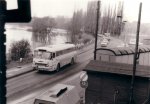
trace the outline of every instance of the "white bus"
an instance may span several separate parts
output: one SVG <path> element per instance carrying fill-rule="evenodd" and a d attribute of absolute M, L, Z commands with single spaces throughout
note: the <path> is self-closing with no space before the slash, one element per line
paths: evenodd
<path fill-rule="evenodd" d="M 34 50 L 34 52 L 33 65 L 32 65 L 34 69 L 37 69 L 39 71 L 59 71 L 61 67 L 70 63 L 70 64 L 74 64 L 74 63 L 76 59 L 77 52 L 75 48 L 75 45 L 73 44 L 60 44 L 56 45 L 51 45 L 44 47 L 39 47 Z"/>

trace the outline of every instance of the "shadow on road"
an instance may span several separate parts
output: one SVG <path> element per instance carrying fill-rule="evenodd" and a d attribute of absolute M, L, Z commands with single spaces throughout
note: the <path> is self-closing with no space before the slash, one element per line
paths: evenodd
<path fill-rule="evenodd" d="M 67 70 L 67 67 L 73 66 L 77 64 L 76 62 L 75 64 L 71 65 L 72 64 L 68 64 L 60 68 L 60 70 L 58 71 L 54 70 L 56 71 L 46 71 L 38 70 L 37 73 L 40 74 L 46 75 L 44 74 L 48 75 L 47 74 L 51 75 L 64 71 L 62 70 Z"/>

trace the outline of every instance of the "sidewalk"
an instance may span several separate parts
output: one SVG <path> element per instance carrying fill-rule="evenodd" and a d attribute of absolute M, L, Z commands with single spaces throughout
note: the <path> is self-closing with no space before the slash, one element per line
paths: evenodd
<path fill-rule="evenodd" d="M 33 71 L 32 64 L 31 62 L 30 64 L 22 65 L 24 66 L 19 66 L 9 69 L 7 69 L 6 76 L 7 74 L 7 79 L 9 79 L 23 74 Z"/>

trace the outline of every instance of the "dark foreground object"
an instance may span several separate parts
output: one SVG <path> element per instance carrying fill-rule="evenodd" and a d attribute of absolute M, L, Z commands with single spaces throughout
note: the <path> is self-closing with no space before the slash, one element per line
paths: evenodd
<path fill-rule="evenodd" d="M 132 71 L 133 66 L 128 64 L 116 63 L 104 62 L 92 60 L 85 68 L 89 77 L 88 81 L 89 85 L 86 91 L 86 104 L 128 104 L 129 102 L 130 89 L 131 85 Z M 150 104 L 150 67 L 146 66 L 137 65 L 136 77 L 135 78 L 134 92 L 133 96 L 135 104 Z"/>

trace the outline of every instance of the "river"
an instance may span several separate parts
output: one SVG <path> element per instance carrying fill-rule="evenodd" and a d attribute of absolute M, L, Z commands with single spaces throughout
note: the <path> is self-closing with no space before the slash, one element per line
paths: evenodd
<path fill-rule="evenodd" d="M 12 28 L 12 26 L 6 25 L 6 33 L 5 31 L 6 37 L 6 53 L 8 53 L 12 42 L 17 41 L 24 39 L 28 40 L 30 42 L 31 48 L 32 49 L 38 46 L 39 45 L 34 45 L 36 44 L 38 44 L 34 42 L 32 38 L 32 32 L 30 31 L 28 31 L 25 29 L 17 27 L 18 28 Z M 52 36 L 51 39 L 51 44 L 57 44 L 64 43 L 70 40 L 68 37 L 69 36 L 63 35 L 55 35 L 57 36 Z M 59 29 L 55 29 L 55 31 L 60 31 L 58 32 L 64 31 L 66 30 Z"/>

